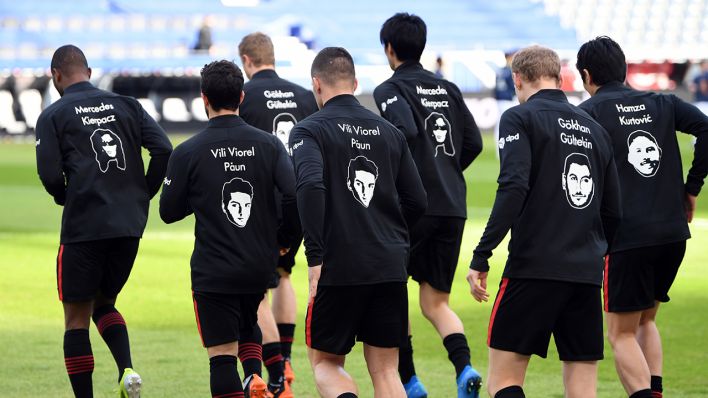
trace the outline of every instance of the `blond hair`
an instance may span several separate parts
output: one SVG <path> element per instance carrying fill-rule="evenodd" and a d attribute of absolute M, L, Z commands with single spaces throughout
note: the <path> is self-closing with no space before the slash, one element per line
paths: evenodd
<path fill-rule="evenodd" d="M 248 35 L 243 38 L 238 47 L 240 56 L 247 55 L 256 67 L 259 67 L 263 65 L 274 65 L 275 63 L 273 43 L 268 36 L 260 32 L 256 32 Z"/>
<path fill-rule="evenodd" d="M 545 47 L 534 45 L 523 49 L 519 51 L 514 55 L 511 66 L 512 72 L 516 73 L 524 80 L 528 82 L 535 82 L 545 77 L 554 79 L 560 82 L 561 78 L 560 74 L 561 64 L 558 54 L 554 51 Z"/>

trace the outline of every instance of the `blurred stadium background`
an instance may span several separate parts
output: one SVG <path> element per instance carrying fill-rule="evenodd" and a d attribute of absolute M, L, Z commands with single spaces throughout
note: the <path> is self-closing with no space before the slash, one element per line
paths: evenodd
<path fill-rule="evenodd" d="M 327 46 L 344 46 L 354 55 L 363 103 L 371 104 L 371 91 L 391 74 L 378 39 L 379 26 L 394 13 L 403 10 L 420 15 L 428 24 L 428 44 L 422 62 L 432 71 L 439 56 L 443 61 L 442 74 L 461 88 L 481 129 L 492 129 L 500 113 L 492 94 L 497 70 L 505 64 L 504 52 L 535 43 L 553 47 L 565 61 L 566 89 L 575 103 L 583 99 L 582 83 L 574 67 L 575 54 L 582 41 L 607 33 L 622 45 L 630 62 L 628 82 L 637 89 L 671 90 L 689 101 L 693 96 L 695 76 L 708 72 L 708 62 L 701 72 L 701 61 L 708 57 L 708 0 L 511 0 L 499 1 L 461 0 L 411 1 L 251 0 L 74 0 L 70 1 L 20 0 L 0 3 L 0 135 L 31 134 L 41 109 L 59 97 L 50 83 L 49 64 L 54 49 L 64 44 L 73 43 L 84 50 L 94 73 L 92 79 L 99 87 L 138 98 L 149 112 L 170 132 L 195 131 L 195 124 L 207 120 L 199 96 L 199 68 L 212 59 L 238 59 L 237 46 L 243 36 L 256 30 L 274 37 L 278 73 L 309 88 L 309 64 L 318 50 Z"/>

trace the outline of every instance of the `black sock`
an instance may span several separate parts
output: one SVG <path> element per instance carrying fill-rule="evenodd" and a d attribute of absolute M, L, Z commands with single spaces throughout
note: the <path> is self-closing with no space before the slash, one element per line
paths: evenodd
<path fill-rule="evenodd" d="M 99 333 L 107 345 L 113 356 L 118 368 L 118 380 L 119 382 L 126 368 L 132 368 L 132 364 L 129 339 L 126 324 L 122 316 L 113 305 L 106 305 L 95 310 L 92 317 Z"/>
<path fill-rule="evenodd" d="M 219 355 L 210 358 L 210 385 L 212 397 L 244 398 L 243 389 L 237 367 L 237 357 L 230 355 Z"/>
<path fill-rule="evenodd" d="M 269 375 L 268 380 L 268 384 L 277 387 L 281 386 L 284 379 L 284 372 L 283 357 L 280 351 L 280 343 L 276 342 L 263 345 L 263 362 L 267 369 Z"/>
<path fill-rule="evenodd" d="M 663 392 L 662 377 L 663 376 L 658 376 L 652 375 L 651 378 L 651 388 L 652 392 L 657 393 L 660 395 L 655 394 L 655 398 L 661 398 Z"/>
<path fill-rule="evenodd" d="M 461 333 L 455 333 L 447 336 L 443 339 L 443 343 L 448 353 L 448 357 L 451 363 L 454 365 L 456 373 L 456 378 L 458 378 L 466 366 L 470 365 L 470 350 L 465 335 Z"/>
<path fill-rule="evenodd" d="M 88 398 L 93 397 L 92 382 L 92 373 L 94 369 L 94 359 L 90 342 L 88 329 L 74 329 L 65 331 L 64 338 L 64 356 L 66 369 L 76 398 Z"/>
<path fill-rule="evenodd" d="M 399 361 L 398 370 L 403 384 L 407 384 L 416 373 L 413 358 L 412 337 L 410 334 L 407 339 L 399 349 Z"/>
<path fill-rule="evenodd" d="M 652 393 L 651 389 L 643 389 L 645 390 L 640 390 L 635 392 L 628 397 L 630 398 L 652 398 Z"/>
<path fill-rule="evenodd" d="M 262 369 L 261 365 L 263 356 L 262 355 L 262 336 L 261 331 L 258 325 L 254 325 L 252 329 L 248 330 L 241 330 L 240 335 L 240 339 L 238 345 L 238 355 L 242 365 L 244 373 L 244 378 L 255 374 L 262 376 Z"/>
<path fill-rule="evenodd" d="M 494 398 L 525 398 L 524 392 L 521 386 L 515 385 L 516 386 L 511 386 L 504 388 L 500 390 L 495 394 Z"/>
<path fill-rule="evenodd" d="M 280 338 L 281 353 L 285 360 L 290 360 L 291 356 L 292 342 L 293 344 L 294 338 L 295 324 L 287 324 L 284 323 L 280 324 L 276 324 L 279 332 Z"/>
<path fill-rule="evenodd" d="M 344 393 L 337 396 L 337 398 L 358 398 L 356 394 L 349 392 L 345 393 Z"/>

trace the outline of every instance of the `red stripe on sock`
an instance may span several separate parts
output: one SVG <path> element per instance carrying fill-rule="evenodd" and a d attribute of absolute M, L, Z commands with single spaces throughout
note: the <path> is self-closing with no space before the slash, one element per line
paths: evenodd
<path fill-rule="evenodd" d="M 274 356 L 264 360 L 264 364 L 267 366 L 269 366 L 275 363 L 284 361 L 283 360 L 283 356 L 280 354 L 278 354 Z"/>
<path fill-rule="evenodd" d="M 499 293 L 495 301 L 493 309 L 491 315 L 488 330 L 488 334 L 487 345 L 489 346 L 491 339 L 491 335 L 494 322 L 497 311 L 501 302 L 507 286 L 509 279 L 507 278 L 503 278 Z"/>
<path fill-rule="evenodd" d="M 204 341 L 201 328 L 198 310 L 197 302 L 195 298 L 194 297 L 194 291 L 192 291 L 193 299 L 194 310 L 195 314 L 198 331 L 203 346 L 206 347 Z"/>
<path fill-rule="evenodd" d="M 609 254 L 605 256 L 604 281 L 604 290 L 604 308 L 607 313 L 609 310 L 609 296 L 608 292 L 609 278 L 609 266 L 610 256 Z"/>
<path fill-rule="evenodd" d="M 306 345 L 311 348 L 311 330 L 312 314 L 314 301 L 313 297 L 308 304 L 305 329 L 306 327 Z"/>
<path fill-rule="evenodd" d="M 652 398 L 663 398 L 663 394 L 662 392 L 652 391 Z"/>
<path fill-rule="evenodd" d="M 61 243 L 57 259 L 57 279 L 58 289 L 59 301 L 63 301 L 62 277 L 62 267 L 63 257 L 64 245 L 62 244 Z"/>
<path fill-rule="evenodd" d="M 292 343 L 294 339 L 295 338 L 291 337 L 281 336 L 280 341 L 282 343 Z"/>
<path fill-rule="evenodd" d="M 93 355 L 70 357 L 65 358 L 65 365 L 68 375 L 91 372 L 94 370 L 94 359 Z"/>
<path fill-rule="evenodd" d="M 115 312 L 107 314 L 100 318 L 96 325 L 100 335 L 104 334 L 103 333 L 108 327 L 116 325 L 125 325 L 125 321 L 120 313 Z"/>

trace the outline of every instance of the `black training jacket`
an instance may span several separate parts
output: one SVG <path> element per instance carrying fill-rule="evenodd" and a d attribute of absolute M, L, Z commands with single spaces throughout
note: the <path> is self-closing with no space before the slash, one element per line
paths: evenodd
<path fill-rule="evenodd" d="M 251 80 L 244 85 L 244 99 L 239 108 L 241 117 L 249 124 L 267 132 L 273 132 L 287 148 L 291 128 L 298 122 L 318 110 L 313 93 L 300 86 L 279 77 L 274 70 L 263 70 L 254 74 Z"/>
<path fill-rule="evenodd" d="M 297 217 L 295 202 L 295 183 L 292 163 L 284 147 L 273 135 L 248 125 L 238 115 L 225 115 L 210 119 L 207 128 L 178 146 L 170 158 L 160 200 L 160 216 L 167 223 L 178 221 L 193 213 L 195 217 L 195 245 L 191 260 L 192 288 L 196 291 L 203 292 L 247 294 L 264 292 L 276 268 L 279 247 L 289 247 Z M 279 228 L 274 193 L 276 187 L 283 195 L 283 221 Z"/>
<path fill-rule="evenodd" d="M 698 108 L 681 100 L 673 95 L 636 91 L 617 82 L 601 86 L 595 95 L 579 106 L 586 111 L 609 132 L 613 144 L 616 164 L 621 185 L 623 212 L 623 218 L 612 246 L 612 251 L 618 251 L 681 241 L 691 238 L 684 207 L 685 193 L 698 195 L 708 172 L 708 118 Z M 694 159 L 685 182 L 676 130 L 696 136 Z"/>
<path fill-rule="evenodd" d="M 456 85 L 443 79 L 439 78 L 416 62 L 408 62 L 399 66 L 391 77 L 374 90 L 374 98 L 382 116 L 404 133 L 428 195 L 428 207 L 425 214 L 429 216 L 467 217 L 466 188 L 463 172 L 472 162 L 482 150 L 482 141 L 480 132 Z"/>
<path fill-rule="evenodd" d="M 304 236 L 307 260 L 310 266 L 323 265 L 319 283 L 323 285 L 358 285 L 388 282 L 405 282 L 409 250 L 408 226 L 421 216 L 426 206 L 426 194 L 404 137 L 393 125 L 361 106 L 352 95 L 339 95 L 327 101 L 323 109 L 302 121 L 293 129 L 290 140 L 297 179 L 297 199 Z"/>
<path fill-rule="evenodd" d="M 603 268 L 603 256 L 608 252 L 607 240 L 611 239 L 621 216 L 620 195 L 610 138 L 605 130 L 586 113 L 568 102 L 561 90 L 540 90 L 525 103 L 511 108 L 501 116 L 499 145 L 500 153 L 500 164 L 499 186 L 491 215 L 479 244 L 474 251 L 471 268 L 480 271 L 487 271 L 489 258 L 511 227 L 511 237 L 504 277 L 553 280 L 601 285 Z"/>
<path fill-rule="evenodd" d="M 66 88 L 62 97 L 42 112 L 36 125 L 36 153 L 39 178 L 47 191 L 63 209 L 61 232 L 61 244 L 121 237 L 141 237 L 147 221 L 149 200 L 158 192 L 172 147 L 164 131 L 144 110 L 137 100 L 98 89 L 88 82 L 80 82 Z M 141 146 L 149 151 L 151 158 L 146 175 L 141 154 Z"/>

